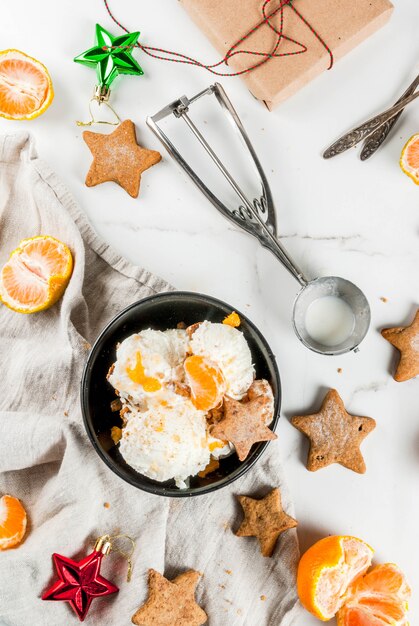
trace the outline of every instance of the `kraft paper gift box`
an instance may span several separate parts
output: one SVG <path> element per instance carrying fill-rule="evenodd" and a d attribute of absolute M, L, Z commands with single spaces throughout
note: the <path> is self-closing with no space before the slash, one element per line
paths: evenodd
<path fill-rule="evenodd" d="M 283 7 L 284 24 L 283 33 L 307 47 L 307 51 L 301 54 L 269 59 L 264 65 L 242 76 L 252 94 L 271 110 L 282 101 L 288 98 L 329 67 L 331 59 L 329 53 L 304 22 L 288 5 Z M 294 0 L 293 5 L 319 35 L 332 52 L 335 62 L 384 25 L 391 15 L 393 6 L 389 0 Z M 263 18 L 262 9 L 264 0 L 180 0 L 185 9 L 222 56 L 247 33 L 253 29 Z M 277 40 L 277 35 L 267 24 L 263 24 L 245 41 L 238 46 L 237 50 L 251 50 L 259 52 L 271 52 Z M 236 72 L 255 64 L 261 57 L 245 54 L 232 56 L 227 65 L 221 65 L 218 70 Z M 282 40 L 278 49 L 279 53 L 296 51 L 302 48 L 292 42 Z M 266 13 L 270 13 L 280 6 L 280 0 L 273 0 L 266 5 Z M 280 11 L 270 20 L 279 31 L 280 21 Z M 332 71 L 337 71 L 334 65 Z"/>

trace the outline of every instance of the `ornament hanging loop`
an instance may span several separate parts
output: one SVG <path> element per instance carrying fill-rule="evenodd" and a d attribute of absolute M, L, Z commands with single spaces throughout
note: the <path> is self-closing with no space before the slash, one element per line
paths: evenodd
<path fill-rule="evenodd" d="M 137 543 L 129 536 L 125 534 L 118 534 L 113 536 L 108 535 L 104 535 L 98 538 L 95 543 L 94 551 L 100 552 L 105 555 L 109 555 L 111 551 L 119 553 L 122 557 L 126 559 L 128 563 L 127 582 L 130 582 L 132 575 L 132 557 Z M 131 544 L 131 548 L 128 552 L 115 545 L 115 542 L 121 539 L 128 540 Z"/>
<path fill-rule="evenodd" d="M 132 557 L 136 547 L 135 541 L 129 536 L 125 534 L 119 534 L 112 536 L 108 537 L 111 544 L 111 550 L 119 553 L 122 557 L 126 559 L 128 563 L 127 578 L 127 582 L 130 582 L 132 575 Z M 115 546 L 115 541 L 121 539 L 128 540 L 131 544 L 131 548 L 128 552 L 123 550 L 120 548 Z"/>
<path fill-rule="evenodd" d="M 86 127 L 91 126 L 95 124 L 99 124 L 115 126 L 119 125 L 122 121 L 119 116 L 113 108 L 109 103 L 109 100 L 111 91 L 108 86 L 96 85 L 93 96 L 89 102 L 89 106 L 90 120 L 86 122 L 78 121 L 76 122 L 77 126 Z M 97 102 L 99 106 L 103 105 L 109 109 L 115 117 L 115 121 L 109 121 L 97 119 L 95 117 L 92 110 L 92 102 Z"/>

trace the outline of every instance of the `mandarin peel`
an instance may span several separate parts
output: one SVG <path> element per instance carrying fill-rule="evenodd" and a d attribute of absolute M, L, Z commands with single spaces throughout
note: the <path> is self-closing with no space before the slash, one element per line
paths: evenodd
<path fill-rule="evenodd" d="M 302 557 L 298 566 L 297 579 L 297 587 L 300 600 L 303 606 L 311 613 L 323 622 L 332 618 L 342 605 L 346 591 L 355 578 L 366 572 L 372 561 L 373 551 L 371 547 L 361 540 L 350 536 L 330 536 L 319 541 L 310 548 Z"/>

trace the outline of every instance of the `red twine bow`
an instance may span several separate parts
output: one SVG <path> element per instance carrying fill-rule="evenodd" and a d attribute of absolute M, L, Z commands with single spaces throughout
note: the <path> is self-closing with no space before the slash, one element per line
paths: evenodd
<path fill-rule="evenodd" d="M 211 65 L 206 65 L 193 58 L 181 53 L 150 46 L 146 46 L 138 42 L 136 45 L 146 54 L 153 58 L 177 63 L 181 63 L 200 67 L 218 76 L 238 76 L 254 70 L 273 58 L 277 58 L 302 54 L 309 49 L 302 43 L 284 34 L 284 10 L 287 6 L 298 16 L 329 54 L 330 62 L 328 69 L 332 68 L 334 61 L 333 52 L 321 36 L 293 4 L 294 0 L 281 0 L 277 8 L 267 14 L 267 7 L 272 0 L 265 0 L 262 7 L 263 19 L 234 44 L 220 61 Z M 260 52 L 248 50 L 238 50 L 237 48 L 265 24 L 277 35 L 276 43 L 270 52 Z M 221 65 L 226 64 L 233 57 L 240 54 L 245 54 L 263 58 L 243 70 L 235 72 L 223 72 L 216 69 Z M 277 52 L 282 40 L 294 43 L 300 49 L 287 52 Z M 126 33 L 130 32 L 114 16 L 109 7 L 109 0 L 104 0 L 105 7 L 111 19 Z M 279 29 L 270 20 L 279 13 L 280 22 Z"/>

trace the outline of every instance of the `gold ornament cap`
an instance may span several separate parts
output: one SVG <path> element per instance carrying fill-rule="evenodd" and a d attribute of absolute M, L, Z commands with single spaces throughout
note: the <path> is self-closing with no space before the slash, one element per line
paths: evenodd
<path fill-rule="evenodd" d="M 111 539 L 109 535 L 105 535 L 101 537 L 100 537 L 96 540 L 95 547 L 94 546 L 95 551 L 100 552 L 105 555 L 109 555 L 110 551 L 111 551 L 112 547 Z"/>
<path fill-rule="evenodd" d="M 93 98 L 99 102 L 102 103 L 102 102 L 106 102 L 110 99 L 111 90 L 106 86 L 95 85 L 94 93 Z"/>

